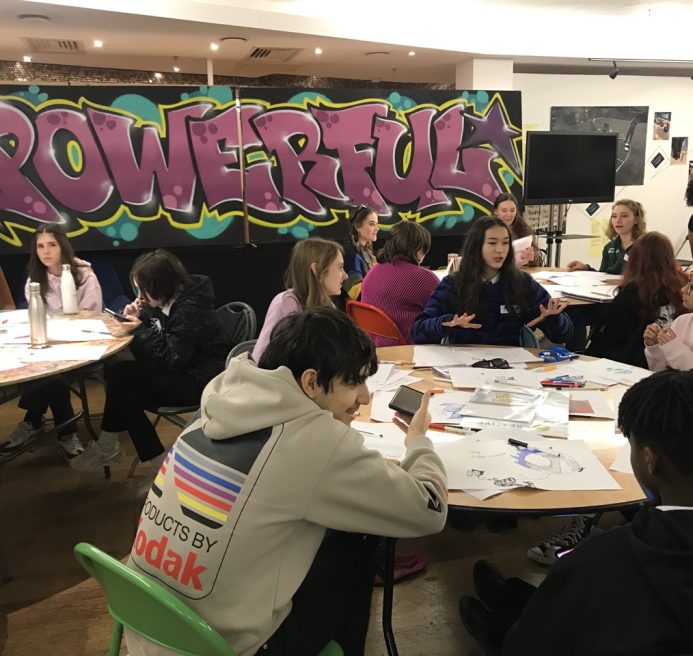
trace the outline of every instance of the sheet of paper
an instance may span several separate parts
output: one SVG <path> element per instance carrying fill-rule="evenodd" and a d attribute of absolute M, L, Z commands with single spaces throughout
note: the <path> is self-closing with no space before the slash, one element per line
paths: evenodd
<path fill-rule="evenodd" d="M 364 444 L 368 449 L 377 451 L 382 454 L 385 458 L 401 461 L 405 454 L 406 450 L 404 443 L 405 434 L 398 427 L 391 423 L 378 424 L 358 421 L 354 421 L 350 426 L 361 433 L 364 439 Z"/>
<path fill-rule="evenodd" d="M 441 445 L 436 450 L 445 464 L 449 489 L 497 489 L 504 491 L 517 485 L 548 490 L 586 490 L 617 489 L 621 488 L 583 441 L 563 441 L 549 444 L 546 439 L 536 443 L 529 442 L 527 447 L 514 447 L 503 440 L 479 441 L 466 438 L 450 444 Z"/>
<path fill-rule="evenodd" d="M 104 322 L 99 319 L 52 319 L 47 322 L 48 333 L 48 337 L 50 341 L 71 342 L 79 342 L 105 340 L 114 339 Z"/>
<path fill-rule="evenodd" d="M 0 311 L 0 326 L 5 325 L 24 324 L 28 324 L 28 310 L 24 309 L 18 310 L 10 310 Z"/>
<path fill-rule="evenodd" d="M 24 363 L 21 359 L 19 354 L 16 349 L 0 348 L 0 371 L 6 371 L 22 367 Z"/>
<path fill-rule="evenodd" d="M 476 357 L 470 354 L 470 350 L 460 347 L 441 345 L 414 345 L 414 367 L 441 367 L 459 365 L 469 366 L 484 356 Z"/>
<path fill-rule="evenodd" d="M 551 373 L 554 377 L 560 375 L 569 375 L 577 377 L 581 377 L 586 381 L 604 388 L 618 384 L 619 381 L 611 377 L 606 377 L 598 373 L 594 368 L 589 366 L 590 363 L 580 360 L 573 360 L 555 364 L 555 370 Z"/>
<path fill-rule="evenodd" d="M 630 460 L 631 451 L 630 447 L 630 443 L 627 439 L 609 468 L 612 470 L 622 472 L 622 473 L 633 474 L 633 472 Z"/>
<path fill-rule="evenodd" d="M 568 393 L 570 398 L 569 413 L 572 416 L 578 416 L 610 419 L 614 419 L 614 409 L 609 401 L 601 391 L 589 390 L 572 390 Z"/>
<path fill-rule="evenodd" d="M 395 411 L 389 408 L 388 405 L 394 396 L 394 391 L 384 391 L 380 390 L 373 393 L 372 397 L 371 412 L 370 416 L 372 421 L 377 422 L 391 423 L 395 415 Z"/>
<path fill-rule="evenodd" d="M 73 344 L 55 344 L 43 349 L 26 349 L 20 356 L 24 363 L 33 362 L 64 361 L 96 361 L 101 358 L 109 346 L 101 345 Z"/>
<path fill-rule="evenodd" d="M 462 368 L 453 368 L 449 369 L 452 387 L 463 389 L 476 388 L 487 384 L 502 383 L 536 389 L 541 389 L 541 381 L 551 376 L 544 371 L 538 371 L 523 369 L 486 369 L 466 367 Z"/>
<path fill-rule="evenodd" d="M 601 378 L 614 381 L 618 383 L 630 386 L 643 379 L 652 375 L 652 371 L 638 367 L 621 363 L 607 359 L 598 359 L 590 362 L 584 362 L 574 361 L 575 364 L 580 364 L 589 375 L 593 375 Z"/>
<path fill-rule="evenodd" d="M 592 286 L 592 287 L 580 285 L 580 286 L 563 287 L 563 294 L 568 297 L 582 297 L 599 302 L 607 302 L 613 299 L 616 294 L 617 286 L 607 285 Z"/>

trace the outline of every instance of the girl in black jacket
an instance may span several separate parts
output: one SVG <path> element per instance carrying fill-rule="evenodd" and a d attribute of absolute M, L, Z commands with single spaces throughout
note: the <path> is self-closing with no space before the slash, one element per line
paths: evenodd
<path fill-rule="evenodd" d="M 157 470 L 163 460 L 164 450 L 154 428 L 144 412 L 145 408 L 159 405 L 178 406 L 198 404 L 204 387 L 216 375 L 222 371 L 230 345 L 214 307 L 214 294 L 211 280 L 205 276 L 188 274 L 180 261 L 169 252 L 160 249 L 138 257 L 129 275 L 138 298 L 123 309 L 128 321 L 121 324 L 125 333 L 133 333 L 131 348 L 134 360 L 115 359 L 106 363 L 106 395 L 101 432 L 97 441 L 91 441 L 83 454 L 69 462 L 72 467 L 81 471 L 97 470 L 121 459 L 119 435 L 123 430 L 129 432 L 141 461 L 149 461 Z"/>

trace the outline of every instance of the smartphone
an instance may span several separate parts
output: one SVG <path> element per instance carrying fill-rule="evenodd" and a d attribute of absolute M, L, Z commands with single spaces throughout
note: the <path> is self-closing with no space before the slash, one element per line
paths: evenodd
<path fill-rule="evenodd" d="M 130 320 L 125 316 L 110 309 L 105 307 L 103 311 L 117 320 L 121 322 L 126 322 Z"/>
<path fill-rule="evenodd" d="M 389 404 L 389 408 L 397 411 L 409 416 L 413 416 L 420 406 L 423 395 L 424 393 L 402 384 Z"/>

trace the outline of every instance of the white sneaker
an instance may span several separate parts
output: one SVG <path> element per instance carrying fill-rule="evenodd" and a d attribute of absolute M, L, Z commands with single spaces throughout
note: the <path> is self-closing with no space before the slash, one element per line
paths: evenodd
<path fill-rule="evenodd" d="M 0 458 L 11 455 L 24 445 L 35 437 L 43 433 L 43 426 L 36 429 L 28 422 L 23 421 L 18 424 L 16 429 L 11 434 L 8 440 L 0 445 Z"/>
<path fill-rule="evenodd" d="M 122 453 L 118 442 L 115 442 L 113 450 L 109 452 L 103 452 L 97 441 L 91 440 L 88 444 L 84 452 L 69 460 L 69 465 L 74 469 L 80 471 L 95 471 L 105 466 L 122 461 Z"/>
<path fill-rule="evenodd" d="M 57 447 L 60 454 L 64 457 L 69 460 L 79 455 L 84 452 L 84 448 L 81 442 L 75 433 L 58 438 Z"/>

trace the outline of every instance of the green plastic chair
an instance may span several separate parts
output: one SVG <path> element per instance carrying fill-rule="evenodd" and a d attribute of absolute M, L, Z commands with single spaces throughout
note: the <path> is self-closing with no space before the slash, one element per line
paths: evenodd
<path fill-rule="evenodd" d="M 108 656 L 119 656 L 124 627 L 158 645 L 175 652 L 189 656 L 237 656 L 226 640 L 201 617 L 170 592 L 150 578 L 131 569 L 99 549 L 87 543 L 79 543 L 74 548 L 75 556 L 84 569 L 99 582 L 106 596 L 109 611 L 115 622 Z M 317 656 L 344 656 L 341 647 L 332 640 Z"/>

